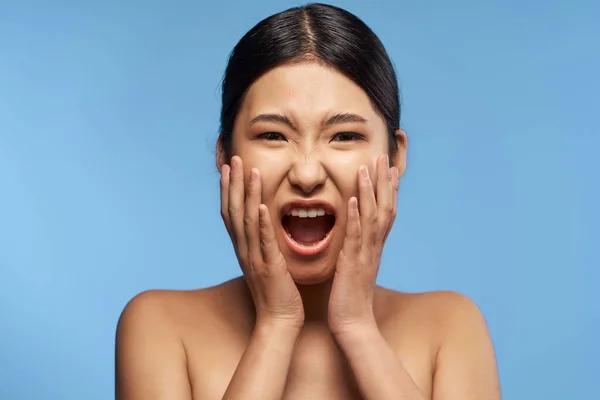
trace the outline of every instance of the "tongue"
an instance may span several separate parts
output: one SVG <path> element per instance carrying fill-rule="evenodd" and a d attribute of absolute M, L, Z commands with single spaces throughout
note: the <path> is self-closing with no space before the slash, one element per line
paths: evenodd
<path fill-rule="evenodd" d="M 312 244 L 320 241 L 325 238 L 326 235 L 330 228 L 330 223 L 326 217 L 304 218 L 294 217 L 290 217 L 287 226 L 288 231 L 294 240 L 302 244 Z"/>

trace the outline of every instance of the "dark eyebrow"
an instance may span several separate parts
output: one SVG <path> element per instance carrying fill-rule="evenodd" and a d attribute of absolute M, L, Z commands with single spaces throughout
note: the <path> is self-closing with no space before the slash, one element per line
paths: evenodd
<path fill-rule="evenodd" d="M 363 117 L 353 113 L 339 113 L 332 116 L 326 121 L 324 125 L 327 126 L 338 124 L 349 123 L 365 123 L 368 121 Z"/>
<path fill-rule="evenodd" d="M 270 113 L 266 114 L 260 114 L 252 119 L 249 123 L 249 126 L 259 122 L 269 122 L 283 124 L 288 126 L 291 130 L 296 130 L 296 128 L 292 121 L 286 116 L 279 114 Z"/>
<path fill-rule="evenodd" d="M 292 121 L 284 115 L 273 113 L 267 113 L 263 114 L 259 114 L 249 122 L 249 126 L 259 122 L 267 122 L 283 124 L 293 130 L 297 130 Z M 367 119 L 357 114 L 351 113 L 337 113 L 330 117 L 324 124 L 324 126 L 328 126 L 347 123 L 366 123 Z"/>

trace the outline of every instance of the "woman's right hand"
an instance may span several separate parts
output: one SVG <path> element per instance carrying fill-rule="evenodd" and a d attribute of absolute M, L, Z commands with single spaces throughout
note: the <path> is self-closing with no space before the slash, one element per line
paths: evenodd
<path fill-rule="evenodd" d="M 269 211 L 261 201 L 262 190 L 260 172 L 256 169 L 251 170 L 247 189 L 245 188 L 243 164 L 240 157 L 234 156 L 231 161 L 231 167 L 224 165 L 221 169 L 221 214 L 228 232 L 231 238 L 241 267 L 253 298 L 257 315 L 256 326 L 273 324 L 300 328 L 304 322 L 304 310 L 300 294 L 287 268 L 286 263 L 277 243 Z"/>

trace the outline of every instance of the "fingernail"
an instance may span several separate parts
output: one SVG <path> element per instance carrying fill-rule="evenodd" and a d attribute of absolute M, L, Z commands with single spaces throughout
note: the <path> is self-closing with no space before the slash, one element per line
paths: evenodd
<path fill-rule="evenodd" d="M 350 200 L 350 206 L 353 210 L 357 211 L 358 209 L 358 201 L 356 197 L 352 197 Z"/>
<path fill-rule="evenodd" d="M 361 166 L 360 171 L 361 174 L 363 178 L 364 179 L 368 180 L 369 178 L 369 174 L 368 170 L 366 166 Z"/>
<path fill-rule="evenodd" d="M 259 172 L 258 171 L 256 168 L 252 168 L 254 169 L 251 169 L 250 178 L 252 182 L 256 181 L 258 177 Z"/>

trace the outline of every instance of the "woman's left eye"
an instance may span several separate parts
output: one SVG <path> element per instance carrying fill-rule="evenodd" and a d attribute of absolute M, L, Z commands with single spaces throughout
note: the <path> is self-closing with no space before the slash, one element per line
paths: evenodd
<path fill-rule="evenodd" d="M 331 141 L 345 141 L 360 140 L 364 138 L 364 136 L 353 132 L 343 132 L 335 134 L 332 138 Z"/>
<path fill-rule="evenodd" d="M 264 139 L 270 141 L 276 141 L 280 140 L 287 141 L 287 139 L 281 133 L 277 132 L 267 132 L 261 134 L 257 136 L 259 139 Z"/>

